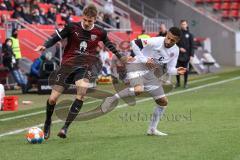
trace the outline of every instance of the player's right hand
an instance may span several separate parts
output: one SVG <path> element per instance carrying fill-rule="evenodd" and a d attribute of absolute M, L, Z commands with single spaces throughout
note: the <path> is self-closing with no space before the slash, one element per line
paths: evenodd
<path fill-rule="evenodd" d="M 177 67 L 177 73 L 180 75 L 186 74 L 184 73 L 188 70 L 187 69 L 183 67 L 179 67 L 178 69 Z"/>
<path fill-rule="evenodd" d="M 185 53 L 186 51 L 186 49 L 182 48 L 180 48 L 180 52 Z"/>
<path fill-rule="evenodd" d="M 149 58 L 146 63 L 147 68 L 151 70 L 155 68 L 156 67 L 155 63 L 153 59 Z"/>
<path fill-rule="evenodd" d="M 46 47 L 44 46 L 39 46 L 33 51 L 38 51 L 36 52 L 41 51 L 45 51 L 46 49 Z"/>

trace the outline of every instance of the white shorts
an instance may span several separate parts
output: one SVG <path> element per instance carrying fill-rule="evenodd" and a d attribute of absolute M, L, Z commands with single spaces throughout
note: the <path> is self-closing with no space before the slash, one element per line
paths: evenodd
<path fill-rule="evenodd" d="M 140 70 L 141 74 L 136 73 L 138 72 L 137 70 L 134 77 L 129 78 L 130 86 L 133 87 L 137 85 L 140 85 L 144 87 L 144 92 L 146 92 L 150 94 L 150 96 L 154 98 L 155 100 L 160 98 L 165 97 L 165 94 L 163 89 L 161 80 L 156 77 L 152 71 L 148 71 L 147 73 L 143 74 L 142 75 L 142 70 L 141 72 Z M 140 75 L 138 76 L 135 75 Z"/>

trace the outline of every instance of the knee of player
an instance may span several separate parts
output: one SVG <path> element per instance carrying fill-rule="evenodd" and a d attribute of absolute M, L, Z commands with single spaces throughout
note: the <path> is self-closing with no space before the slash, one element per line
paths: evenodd
<path fill-rule="evenodd" d="M 143 91 L 143 86 L 139 85 L 135 86 L 134 89 L 135 95 L 140 95 Z"/>
<path fill-rule="evenodd" d="M 84 95 L 82 94 L 77 94 L 76 97 L 76 99 L 81 100 L 83 101 L 85 97 L 85 93 Z"/>
<path fill-rule="evenodd" d="M 167 106 L 168 105 L 168 101 L 167 97 L 164 97 L 160 98 L 154 101 L 159 105 L 162 106 Z"/>
<path fill-rule="evenodd" d="M 48 103 L 52 105 L 55 104 L 56 104 L 57 100 L 57 98 L 55 97 L 50 96 L 48 100 Z"/>

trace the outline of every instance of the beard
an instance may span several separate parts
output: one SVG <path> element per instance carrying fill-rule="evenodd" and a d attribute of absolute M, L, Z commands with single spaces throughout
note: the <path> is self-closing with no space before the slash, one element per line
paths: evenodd
<path fill-rule="evenodd" d="M 174 45 L 168 44 L 164 42 L 165 49 L 166 48 L 170 48 Z"/>

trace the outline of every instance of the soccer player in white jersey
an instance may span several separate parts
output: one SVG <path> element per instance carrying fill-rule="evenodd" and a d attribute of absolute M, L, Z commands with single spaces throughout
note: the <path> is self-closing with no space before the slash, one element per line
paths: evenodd
<path fill-rule="evenodd" d="M 163 66 L 166 66 L 168 74 L 172 75 L 183 74 L 186 72 L 186 68 L 180 67 L 176 68 L 177 61 L 179 53 L 179 49 L 176 44 L 180 39 L 181 35 L 181 31 L 175 27 L 171 27 L 165 37 L 155 37 L 146 39 L 142 39 L 132 40 L 131 45 L 132 49 L 135 54 L 134 61 L 130 63 L 126 66 L 127 70 L 127 76 L 129 80 L 130 84 L 130 88 L 127 88 L 117 93 L 111 97 L 107 97 L 101 105 L 102 112 L 107 112 L 113 108 L 113 106 L 118 99 L 127 97 L 132 96 L 136 96 L 144 92 L 148 92 L 152 96 L 156 103 L 156 107 L 155 107 L 147 133 L 148 135 L 152 135 L 163 136 L 167 134 L 157 130 L 157 126 L 162 115 L 168 104 L 168 100 L 164 93 L 163 87 L 155 73 L 156 69 L 163 68 Z"/>

